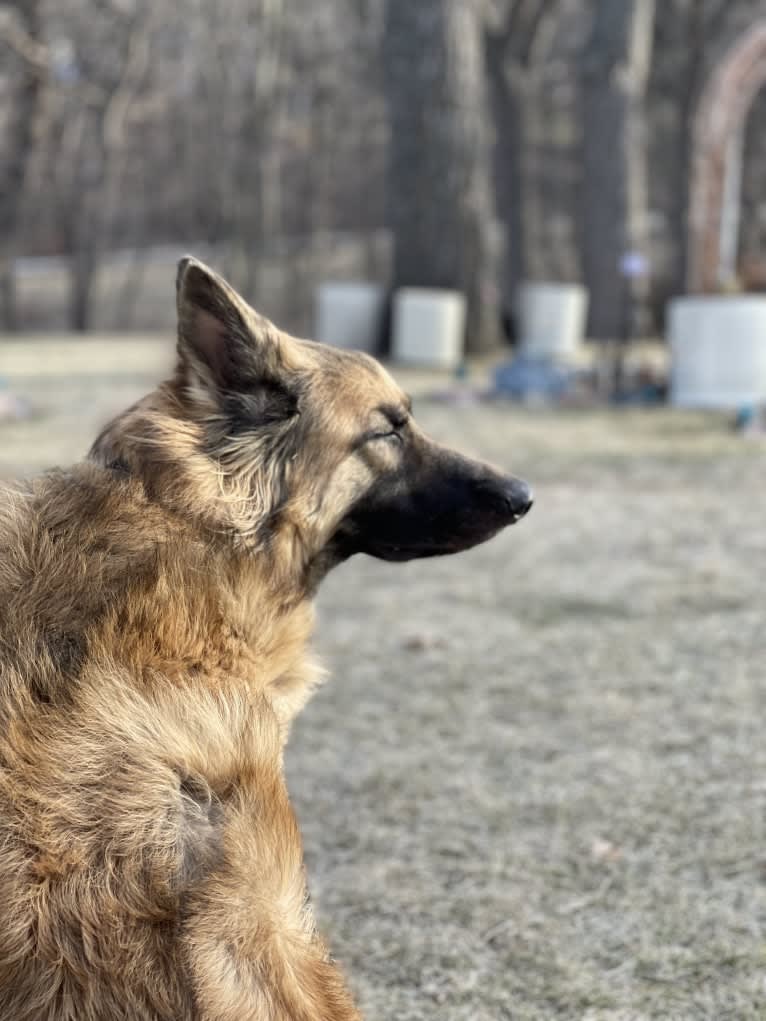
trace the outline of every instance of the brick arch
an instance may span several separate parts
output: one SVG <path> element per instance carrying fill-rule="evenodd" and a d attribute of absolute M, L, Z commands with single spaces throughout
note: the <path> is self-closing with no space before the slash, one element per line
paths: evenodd
<path fill-rule="evenodd" d="M 747 116 L 758 92 L 766 85 L 766 20 L 760 20 L 750 27 L 726 53 L 713 72 L 702 94 L 693 123 L 687 287 L 691 293 L 708 293 L 717 289 L 722 258 L 722 237 L 724 205 L 727 187 L 732 183 L 738 187 L 740 182 L 732 178 L 741 175 L 741 138 Z"/>

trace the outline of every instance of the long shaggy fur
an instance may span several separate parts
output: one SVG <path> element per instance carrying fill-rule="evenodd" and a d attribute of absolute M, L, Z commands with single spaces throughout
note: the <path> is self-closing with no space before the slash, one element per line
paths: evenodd
<path fill-rule="evenodd" d="M 454 489 L 457 464 L 415 431 L 404 395 L 372 359 L 290 339 L 260 317 L 205 266 L 185 259 L 178 274 L 179 358 L 176 376 L 107 426 L 84 463 L 2 491 L 0 502 L 0 1021 L 351 1021 L 359 1016 L 316 928 L 306 898 L 300 838 L 283 779 L 282 754 L 291 722 L 322 676 L 309 651 L 315 587 L 330 567 L 373 540 L 364 521 L 397 519 L 389 500 L 400 500 L 404 522 L 376 554 L 401 559 L 402 541 L 423 556 L 480 541 L 501 526 L 497 477 L 464 462 L 462 474 L 495 502 L 470 528 L 459 500 L 453 510 L 414 514 L 404 464 L 433 491 L 432 463 L 449 464 Z"/>

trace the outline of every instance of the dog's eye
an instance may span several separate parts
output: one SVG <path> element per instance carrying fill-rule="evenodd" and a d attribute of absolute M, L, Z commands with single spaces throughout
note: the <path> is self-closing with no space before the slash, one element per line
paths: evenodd
<path fill-rule="evenodd" d="M 396 430 L 389 430 L 389 431 L 373 434 L 370 438 L 370 440 L 384 440 L 396 442 L 400 444 L 403 442 L 403 438 L 400 432 Z"/>

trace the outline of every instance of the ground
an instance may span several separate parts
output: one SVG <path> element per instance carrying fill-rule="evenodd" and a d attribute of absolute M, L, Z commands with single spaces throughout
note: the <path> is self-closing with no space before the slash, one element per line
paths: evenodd
<path fill-rule="evenodd" d="M 766 447 L 731 432 L 724 417 L 665 411 L 528 412 L 507 407 L 439 405 L 418 396 L 428 381 L 408 376 L 420 422 L 441 439 L 507 466 L 533 483 L 537 502 L 529 517 L 484 547 L 454 558 L 395 567 L 360 558 L 338 570 L 321 592 L 318 643 L 332 677 L 297 723 L 288 751 L 289 782 L 303 828 L 311 889 L 320 921 L 370 1021 L 546 1021 L 561 1018 L 589 1021 L 745 1021 L 766 1018 L 766 743 L 763 739 L 766 639 L 761 601 L 766 548 L 762 495 Z M 102 419 L 141 393 L 167 360 L 169 343 L 136 340 L 0 346 L 0 373 L 41 412 L 37 421 L 0 428 L 0 476 L 79 457 Z"/>

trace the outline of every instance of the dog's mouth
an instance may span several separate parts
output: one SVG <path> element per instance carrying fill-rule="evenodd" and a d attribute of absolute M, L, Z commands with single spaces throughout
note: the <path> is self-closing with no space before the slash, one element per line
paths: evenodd
<path fill-rule="evenodd" d="M 392 501 L 381 507 L 369 508 L 347 519 L 336 538 L 347 554 L 362 553 L 384 560 L 396 562 L 456 554 L 486 542 L 505 528 L 518 522 L 527 515 L 533 504 L 532 492 L 526 484 L 514 479 L 502 486 L 482 487 L 480 498 L 449 500 L 444 493 L 435 501 L 433 492 L 399 503 Z"/>
<path fill-rule="evenodd" d="M 343 558 L 361 552 L 384 560 L 399 561 L 456 554 L 485 542 L 510 525 L 516 524 L 527 515 L 533 504 L 531 487 L 521 479 L 498 471 L 490 466 L 421 440 L 407 449 L 398 468 L 382 475 L 348 512 L 340 524 L 333 541 L 334 546 Z"/>
<path fill-rule="evenodd" d="M 421 559 L 452 555 L 467 551 L 492 539 L 505 527 L 500 526 L 496 528 L 485 530 L 480 533 L 447 542 L 431 541 L 407 545 L 370 541 L 359 551 L 376 558 L 394 562 L 402 562 L 414 559 Z M 507 524 L 515 524 L 524 515 L 519 515 Z"/>

